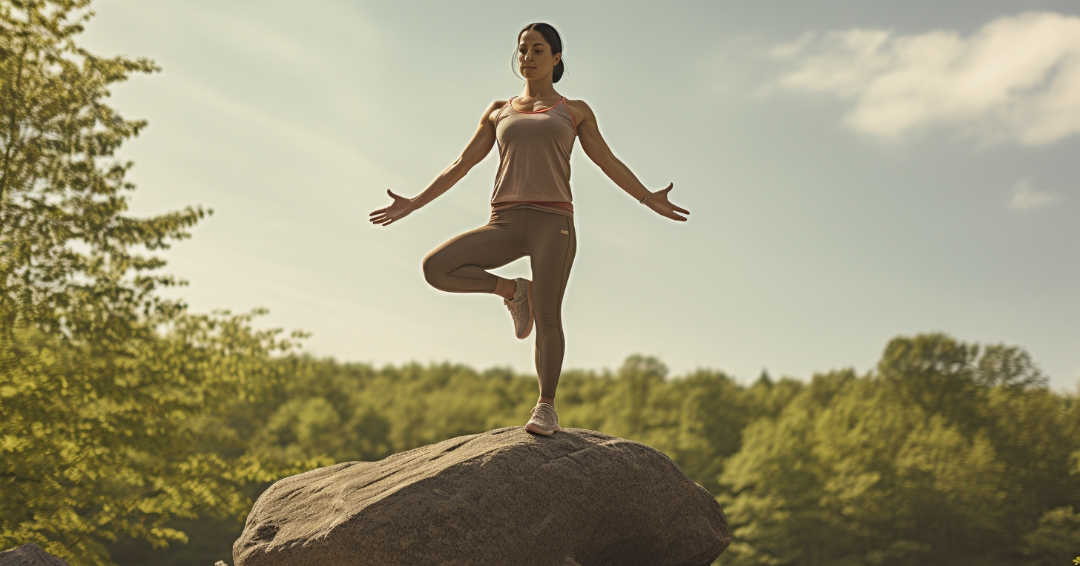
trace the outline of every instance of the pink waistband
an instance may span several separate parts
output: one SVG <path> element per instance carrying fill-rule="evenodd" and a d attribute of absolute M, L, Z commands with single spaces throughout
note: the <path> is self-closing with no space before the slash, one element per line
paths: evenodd
<path fill-rule="evenodd" d="M 529 205 L 559 208 L 573 212 L 573 206 L 571 202 L 553 201 L 508 201 L 506 202 L 492 203 L 492 208 L 496 210 L 500 210 L 515 206 L 524 205 Z"/>

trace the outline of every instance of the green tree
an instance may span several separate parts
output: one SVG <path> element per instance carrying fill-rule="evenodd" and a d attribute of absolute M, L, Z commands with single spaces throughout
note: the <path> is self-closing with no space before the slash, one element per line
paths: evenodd
<path fill-rule="evenodd" d="M 720 480 L 733 492 L 724 498 L 736 541 L 721 564 L 979 565 L 1060 563 L 1073 556 L 1080 489 L 1070 456 L 1080 447 L 1080 424 L 1073 399 L 1050 392 L 1025 351 L 1004 346 L 982 348 L 937 334 L 893 339 L 886 348 L 876 374 L 861 376 L 842 371 L 818 376 L 775 417 L 756 421 L 745 430 L 741 451 L 731 458 Z"/>
<path fill-rule="evenodd" d="M 175 317 L 165 336 L 148 326 L 129 329 L 121 341 L 103 340 L 90 346 L 35 330 L 18 330 L 0 351 L 4 370 L 0 392 L 0 549 L 32 541 L 76 566 L 112 564 L 105 544 L 123 537 L 140 539 L 158 547 L 187 540 L 186 534 L 173 526 L 174 519 L 214 516 L 236 520 L 246 513 L 251 502 L 242 488 L 246 483 L 275 479 L 257 459 L 245 455 L 245 441 L 224 425 L 220 412 L 241 398 L 257 394 L 261 384 L 281 379 L 269 357 L 273 349 L 288 346 L 274 340 L 272 333 L 252 331 L 248 317 L 215 317 L 184 315 Z"/>
<path fill-rule="evenodd" d="M 154 296 L 156 287 L 175 283 L 171 277 L 152 274 L 164 261 L 136 251 L 168 248 L 168 242 L 188 237 L 187 230 L 206 214 L 200 207 L 143 219 L 126 216 L 127 194 L 135 188 L 125 177 L 133 163 L 117 161 L 113 156 L 122 143 L 146 127 L 146 121 L 125 119 L 105 102 L 111 85 L 126 80 L 131 73 L 149 73 L 158 69 L 151 60 L 95 57 L 74 42 L 90 15 L 87 0 L 0 0 L 0 197 L 0 315 L 9 334 L 15 327 L 31 325 L 76 339 L 110 332 L 112 327 L 131 323 L 141 313 L 177 307 Z"/>
<path fill-rule="evenodd" d="M 160 299 L 156 291 L 177 281 L 156 271 L 165 263 L 151 254 L 188 235 L 188 229 L 207 213 L 198 207 L 146 218 L 127 216 L 127 199 L 134 186 L 125 177 L 133 164 L 115 159 L 117 149 L 147 124 L 125 118 L 105 103 L 110 88 L 134 73 L 150 73 L 157 69 L 151 60 L 96 56 L 77 45 L 76 38 L 91 15 L 86 0 L 0 0 L 0 549 L 33 541 L 76 566 L 110 563 L 105 544 L 120 537 L 133 537 L 160 546 L 187 538 L 171 521 L 205 514 L 239 518 L 249 505 L 241 488 L 246 482 L 272 478 L 256 459 L 244 455 L 244 442 L 221 423 L 227 408 L 281 375 L 271 356 L 290 347 L 273 332 L 254 332 L 248 316 L 189 316 L 180 303 Z"/>
<path fill-rule="evenodd" d="M 1051 509 L 1041 516 L 1035 529 L 1025 534 L 1023 538 L 1025 558 L 1024 562 L 1032 566 L 1052 566 L 1061 564 L 1080 549 L 1080 514 L 1071 506 Z"/>

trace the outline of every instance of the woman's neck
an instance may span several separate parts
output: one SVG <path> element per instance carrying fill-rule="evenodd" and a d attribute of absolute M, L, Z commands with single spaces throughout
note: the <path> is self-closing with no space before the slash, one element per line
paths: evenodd
<path fill-rule="evenodd" d="M 553 85 L 550 75 L 543 79 L 534 81 L 527 80 L 522 91 L 521 97 L 530 99 L 560 97 L 559 93 L 555 90 Z"/>

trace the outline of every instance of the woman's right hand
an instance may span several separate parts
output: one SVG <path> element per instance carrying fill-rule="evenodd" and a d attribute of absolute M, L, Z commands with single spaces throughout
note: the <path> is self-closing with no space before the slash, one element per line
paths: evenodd
<path fill-rule="evenodd" d="M 387 207 L 376 210 L 370 213 L 370 221 L 374 224 L 385 226 L 403 218 L 415 210 L 415 208 L 412 200 L 395 194 L 391 191 L 387 190 L 388 194 L 394 201 Z"/>

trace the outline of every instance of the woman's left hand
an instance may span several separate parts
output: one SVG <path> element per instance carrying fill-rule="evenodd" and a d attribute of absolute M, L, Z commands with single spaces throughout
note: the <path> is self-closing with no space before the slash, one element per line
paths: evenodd
<path fill-rule="evenodd" d="M 689 215 L 689 211 L 675 205 L 668 200 L 668 193 L 673 189 L 673 183 L 669 183 L 667 187 L 650 195 L 647 199 L 644 204 L 657 213 L 668 218 L 678 221 L 687 221 L 686 217 L 678 213 Z"/>

